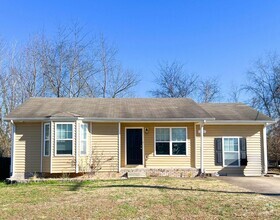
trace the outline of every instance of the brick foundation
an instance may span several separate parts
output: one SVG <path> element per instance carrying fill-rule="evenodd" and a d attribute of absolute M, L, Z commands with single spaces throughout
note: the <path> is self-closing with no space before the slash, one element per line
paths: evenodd
<path fill-rule="evenodd" d="M 136 169 L 128 168 L 122 168 L 120 174 L 121 172 L 121 176 L 125 176 L 128 172 L 145 172 L 147 177 L 168 177 L 185 178 L 189 178 L 197 176 L 198 174 L 199 173 L 197 169 L 193 168 L 186 168 L 182 169 L 172 168 L 149 168 Z"/>

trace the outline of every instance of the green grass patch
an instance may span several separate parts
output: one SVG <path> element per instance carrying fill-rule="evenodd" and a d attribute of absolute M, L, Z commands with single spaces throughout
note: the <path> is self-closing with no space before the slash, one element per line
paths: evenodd
<path fill-rule="evenodd" d="M 98 219 L 181 219 L 190 218 L 201 219 L 227 219 L 235 218 L 258 219 L 277 219 L 280 215 L 280 199 L 250 193 L 244 189 L 239 188 L 218 180 L 209 178 L 203 179 L 147 178 L 145 179 L 111 180 L 101 180 L 77 182 L 63 181 L 33 182 L 31 183 L 7 185 L 4 183 L 0 182 L 0 219 L 36 219 L 40 218 L 55 219 L 91 218 Z"/>

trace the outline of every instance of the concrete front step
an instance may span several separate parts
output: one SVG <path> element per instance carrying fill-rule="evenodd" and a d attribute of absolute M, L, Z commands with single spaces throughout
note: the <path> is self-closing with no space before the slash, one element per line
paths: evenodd
<path fill-rule="evenodd" d="M 142 178 L 147 177 L 147 176 L 146 172 L 142 171 L 138 171 L 140 172 L 127 172 L 127 178 Z"/>

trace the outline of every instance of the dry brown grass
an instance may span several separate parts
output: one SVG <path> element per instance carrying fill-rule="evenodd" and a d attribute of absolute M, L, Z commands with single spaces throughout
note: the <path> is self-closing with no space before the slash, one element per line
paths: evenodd
<path fill-rule="evenodd" d="M 11 185 L 0 184 L 0 219 L 78 219 L 92 218 L 97 219 L 231 219 L 235 218 L 258 219 L 277 219 L 280 215 L 280 199 L 254 194 L 216 179 L 185 179 L 163 178 L 152 178 L 150 179 L 110 180 L 102 181 L 68 182 L 55 181 L 46 183 L 35 183 Z"/>

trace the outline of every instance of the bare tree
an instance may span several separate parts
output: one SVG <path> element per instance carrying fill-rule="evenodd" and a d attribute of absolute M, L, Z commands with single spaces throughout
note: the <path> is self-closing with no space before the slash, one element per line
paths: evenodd
<path fill-rule="evenodd" d="M 215 78 L 208 78 L 199 82 L 199 88 L 197 100 L 202 103 L 207 103 L 217 101 L 221 98 L 221 90 L 219 81 L 217 77 L 213 77 Z"/>
<path fill-rule="evenodd" d="M 229 102 L 233 102 L 235 103 L 240 102 L 240 98 L 242 90 L 241 87 L 240 87 L 237 85 L 233 83 L 231 83 L 230 90 L 228 94 L 229 98 L 228 96 L 228 100 Z"/>
<path fill-rule="evenodd" d="M 280 158 L 280 136 L 279 138 L 280 130 L 280 125 L 279 121 L 280 117 L 280 57 L 275 53 L 270 53 L 264 58 L 260 59 L 256 61 L 253 67 L 248 73 L 248 83 L 242 88 L 251 96 L 249 103 L 260 111 L 264 113 L 273 118 L 278 119 L 278 123 L 272 126 L 268 130 L 268 156 L 270 160 L 274 160 L 278 162 Z"/>
<path fill-rule="evenodd" d="M 17 48 L 17 44 L 12 44 L 9 51 L 6 49 L 2 58 L 5 57 L 2 66 L 1 64 L 0 83 L 0 90 L 1 98 L 0 96 L 1 104 L 1 121 L 0 136 L 1 152 L 2 156 L 10 156 L 10 145 L 11 135 L 10 137 L 11 128 L 10 124 L 3 121 L 3 117 L 12 110 L 24 100 L 24 96 L 22 88 L 22 83 L 18 76 L 19 74 L 18 61 L 17 57 L 18 55 Z"/>
<path fill-rule="evenodd" d="M 258 109 L 271 117 L 276 118 L 280 118 L 280 57 L 276 54 L 268 54 L 265 59 L 258 59 L 252 69 L 248 73 L 248 82 L 243 88 L 247 93 L 251 95 L 249 103 L 254 107 Z"/>
<path fill-rule="evenodd" d="M 73 26 L 67 27 L 59 27 L 56 37 L 51 40 L 45 39 L 42 43 L 43 46 L 41 56 L 43 75 L 45 76 L 51 92 L 55 97 L 72 97 L 91 96 L 95 96 L 94 91 L 87 87 L 90 86 L 89 82 L 93 80 L 94 74 L 98 71 L 95 67 L 95 59 L 93 51 L 94 47 L 94 42 L 93 38 L 83 31 L 82 27 L 75 23 Z"/>
<path fill-rule="evenodd" d="M 104 98 L 109 97 L 114 98 L 119 97 L 123 97 L 130 93 L 132 88 L 138 84 L 139 80 L 138 76 L 131 70 L 125 69 L 117 58 L 118 52 L 114 46 L 109 44 L 106 40 L 102 34 L 99 41 L 99 46 L 96 53 L 98 58 L 99 72 L 96 77 L 96 81 L 98 84 L 100 89 L 97 89 L 101 92 L 100 96 Z"/>
<path fill-rule="evenodd" d="M 5 76 L 4 63 L 4 58 L 6 54 L 6 43 L 3 41 L 5 40 L 0 39 L 0 90 L 1 94 L 0 99 L 0 142 L 0 157 L 10 156 L 10 150 L 9 145 L 10 141 L 8 133 L 8 126 L 4 123 L 3 118 L 5 114 L 5 107 L 3 104 L 3 88 L 2 84 L 4 83 L 3 79 L 7 77 Z"/>
<path fill-rule="evenodd" d="M 20 59 L 18 68 L 19 70 L 18 78 L 22 81 L 22 85 L 23 93 L 25 93 L 25 98 L 40 96 L 46 96 L 47 88 L 46 78 L 45 77 L 42 70 L 41 55 L 42 48 L 43 42 L 43 35 L 36 35 L 28 41 L 21 49 L 19 53 L 19 59 Z"/>
<path fill-rule="evenodd" d="M 268 137 L 267 143 L 268 141 L 268 158 L 273 161 L 275 161 L 275 166 L 277 166 L 277 168 L 280 164 L 279 165 L 280 159 L 280 121 L 278 121 L 278 123 L 274 125 L 273 125 L 272 129 L 269 129 L 269 130 L 267 138 Z"/>
<path fill-rule="evenodd" d="M 149 92 L 155 97 L 175 98 L 184 97 L 188 97 L 194 94 L 197 88 L 198 76 L 195 74 L 188 74 L 184 69 L 184 65 L 178 62 L 174 61 L 170 63 L 168 62 L 162 62 L 158 64 L 155 82 L 157 84 L 157 88 Z"/>
<path fill-rule="evenodd" d="M 9 149 L 11 127 L 9 123 L 3 122 L 3 117 L 30 97 L 42 96 L 53 97 L 114 97 L 121 97 L 129 95 L 133 88 L 138 82 L 138 77 L 134 72 L 123 67 L 117 56 L 117 50 L 112 45 L 108 44 L 103 36 L 99 40 L 88 33 L 77 22 L 72 25 L 64 27 L 60 26 L 54 37 L 48 37 L 43 33 L 32 36 L 28 42 L 20 44 L 7 44 L 0 40 L 0 128 L 0 149 Z"/>

